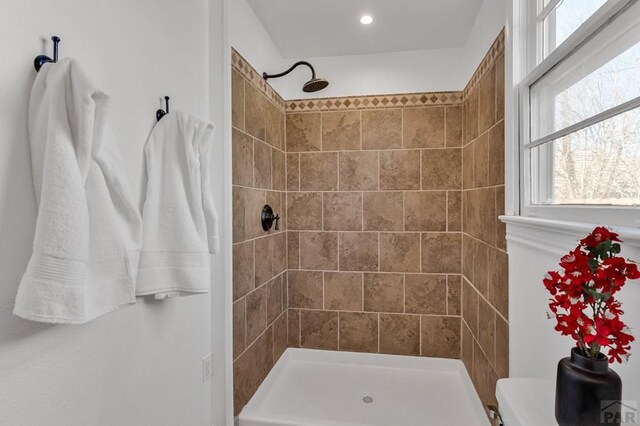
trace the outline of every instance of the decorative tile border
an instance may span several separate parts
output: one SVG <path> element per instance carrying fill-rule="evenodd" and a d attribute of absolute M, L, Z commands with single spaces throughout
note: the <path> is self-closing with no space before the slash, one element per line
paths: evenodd
<path fill-rule="evenodd" d="M 505 44 L 505 30 L 503 28 L 476 70 L 465 88 L 463 92 L 463 99 L 466 99 L 469 93 L 474 90 L 482 78 L 495 62 L 500 55 L 504 52 Z"/>
<path fill-rule="evenodd" d="M 339 111 L 346 110 L 373 109 L 408 107 L 456 105 L 462 105 L 462 92 L 433 92 L 429 93 L 402 94 L 365 96 L 306 99 L 286 101 L 286 113 L 299 112 Z"/>
<path fill-rule="evenodd" d="M 268 98 L 283 110 L 285 109 L 285 102 L 281 96 L 262 78 L 262 74 L 257 71 L 251 66 L 247 60 L 242 57 L 236 50 L 232 48 L 232 67 L 240 73 L 245 78 L 250 82 Z"/>

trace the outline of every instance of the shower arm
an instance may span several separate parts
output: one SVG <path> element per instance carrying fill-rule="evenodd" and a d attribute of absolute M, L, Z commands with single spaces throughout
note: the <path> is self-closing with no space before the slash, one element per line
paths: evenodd
<path fill-rule="evenodd" d="M 277 78 L 282 77 L 290 73 L 296 68 L 301 65 L 303 65 L 307 66 L 311 69 L 312 75 L 312 80 L 316 78 L 315 70 L 311 64 L 305 61 L 301 61 L 297 62 L 288 69 L 286 71 L 276 74 L 268 74 L 264 71 L 262 77 L 263 75 L 264 80 L 266 80 L 270 78 Z"/>

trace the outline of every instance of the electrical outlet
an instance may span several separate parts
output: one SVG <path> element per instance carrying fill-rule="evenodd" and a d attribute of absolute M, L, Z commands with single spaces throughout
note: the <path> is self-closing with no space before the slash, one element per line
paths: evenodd
<path fill-rule="evenodd" d="M 203 358 L 202 363 L 202 377 L 204 383 L 206 381 L 211 377 L 212 373 L 212 366 L 211 353 L 209 353 Z"/>

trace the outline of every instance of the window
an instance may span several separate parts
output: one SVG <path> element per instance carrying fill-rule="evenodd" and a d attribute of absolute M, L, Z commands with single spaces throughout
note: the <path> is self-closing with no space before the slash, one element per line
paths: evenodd
<path fill-rule="evenodd" d="M 536 41 L 528 43 L 536 52 L 529 75 L 521 86 L 521 135 L 521 210 L 523 215 L 557 219 L 640 227 L 640 1 L 592 0 L 537 0 L 535 12 L 529 14 L 536 18 L 529 35 Z"/>

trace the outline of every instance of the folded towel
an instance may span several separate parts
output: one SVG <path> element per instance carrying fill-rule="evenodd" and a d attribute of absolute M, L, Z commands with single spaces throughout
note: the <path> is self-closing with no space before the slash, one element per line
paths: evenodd
<path fill-rule="evenodd" d="M 30 98 L 28 119 L 33 178 L 38 211 L 32 255 L 20 284 L 13 314 L 33 321 L 76 324 L 81 323 L 135 302 L 135 277 L 141 233 L 141 218 L 125 182 L 121 158 L 107 122 L 109 100 L 107 95 L 95 88 L 75 61 L 66 58 L 56 63 L 45 64 L 37 75 Z"/>
<path fill-rule="evenodd" d="M 143 243 L 140 257 L 136 293 L 141 296 L 154 294 L 158 300 L 175 296 L 209 292 L 210 285 L 210 253 L 217 253 L 219 249 L 218 220 L 210 186 L 211 174 L 210 149 L 213 143 L 214 125 L 182 112 L 177 111 L 166 114 L 153 130 L 145 147 L 146 179 L 146 196 L 143 203 Z"/>

